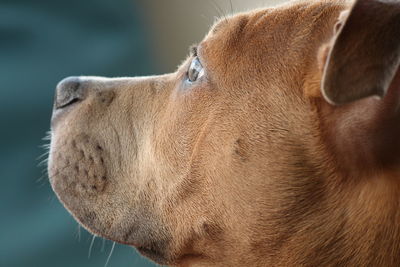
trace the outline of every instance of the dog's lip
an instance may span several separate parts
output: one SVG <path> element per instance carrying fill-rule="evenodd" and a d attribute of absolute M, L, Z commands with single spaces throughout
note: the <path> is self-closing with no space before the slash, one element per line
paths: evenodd
<path fill-rule="evenodd" d="M 54 108 L 51 119 L 51 128 L 54 129 L 60 120 L 61 120 L 72 110 L 77 103 L 78 102 L 76 102 L 61 108 Z"/>

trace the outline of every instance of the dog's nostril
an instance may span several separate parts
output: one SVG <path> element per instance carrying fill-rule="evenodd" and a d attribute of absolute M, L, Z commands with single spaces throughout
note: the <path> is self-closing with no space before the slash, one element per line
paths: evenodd
<path fill-rule="evenodd" d="M 56 109 L 61 109 L 80 101 L 84 99 L 85 97 L 85 92 L 79 77 L 70 77 L 63 80 L 57 85 L 55 99 L 55 103 L 54 105 Z"/>

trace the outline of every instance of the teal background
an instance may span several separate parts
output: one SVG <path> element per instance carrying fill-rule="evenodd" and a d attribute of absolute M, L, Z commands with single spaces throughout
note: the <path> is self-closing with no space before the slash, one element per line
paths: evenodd
<path fill-rule="evenodd" d="M 126 76 L 146 75 L 156 73 L 157 65 L 153 63 L 152 53 L 142 18 L 139 4 L 131 0 L 71 0 L 67 1 L 55 0 L 0 0 L 0 202 L 0 267 L 39 267 L 104 266 L 113 243 L 96 238 L 89 259 L 88 254 L 92 236 L 83 229 L 79 229 L 78 225 L 61 205 L 51 190 L 46 173 L 42 173 L 47 166 L 36 167 L 40 161 L 36 159 L 47 150 L 39 147 L 49 142 L 41 140 L 49 129 L 54 89 L 58 81 L 65 77 L 73 75 Z M 132 248 L 117 244 L 108 264 L 109 267 L 126 266 L 154 266 L 135 252 Z"/>

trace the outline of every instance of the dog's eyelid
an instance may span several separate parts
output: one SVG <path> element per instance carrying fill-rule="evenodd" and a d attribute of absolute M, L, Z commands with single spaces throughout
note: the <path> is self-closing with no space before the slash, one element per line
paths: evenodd
<path fill-rule="evenodd" d="M 190 48 L 190 55 L 193 57 L 197 57 L 198 55 L 198 46 L 196 43 L 194 46 L 193 44 Z"/>

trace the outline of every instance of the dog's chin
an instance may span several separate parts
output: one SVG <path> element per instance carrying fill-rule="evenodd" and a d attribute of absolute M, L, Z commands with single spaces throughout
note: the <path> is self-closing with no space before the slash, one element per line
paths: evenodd
<path fill-rule="evenodd" d="M 185 266 L 188 266 L 196 263 L 203 262 L 207 259 L 204 255 L 195 253 L 185 253 L 177 255 L 172 256 L 168 254 L 161 250 L 161 251 L 156 248 L 146 247 L 140 246 L 136 246 L 137 251 L 142 255 L 151 260 L 161 265 Z"/>
<path fill-rule="evenodd" d="M 81 201 L 71 196 L 62 193 L 56 183 L 53 187 L 58 197 L 68 211 L 81 226 L 93 235 L 118 243 L 130 246 L 137 250 L 140 254 L 153 261 L 161 265 L 168 265 L 177 261 L 167 254 L 168 248 L 168 243 L 162 238 L 157 237 L 162 230 L 154 229 L 148 221 L 132 220 L 127 219 L 117 223 L 113 223 L 110 219 L 101 217 L 102 212 L 95 212 L 91 206 L 96 204 L 89 201 L 91 200 Z"/>
<path fill-rule="evenodd" d="M 153 248 L 141 246 L 133 246 L 140 254 L 149 259 L 161 265 L 166 265 L 171 264 L 171 260 L 165 253 Z"/>
<path fill-rule="evenodd" d="M 131 228 L 142 229 L 142 234 L 138 234 L 136 235 L 129 231 L 123 230 L 124 234 L 116 232 L 112 233 L 108 233 L 103 229 L 99 229 L 96 224 L 89 225 L 82 222 L 88 221 L 86 218 L 82 220 L 77 218 L 75 219 L 86 229 L 90 232 L 95 235 L 109 240 L 118 243 L 130 246 L 138 251 L 143 256 L 151 260 L 160 265 L 185 266 L 204 260 L 204 255 L 188 252 L 171 254 L 172 248 L 171 243 L 163 239 L 158 239 L 150 240 L 155 237 L 153 233 L 145 233 L 145 227 L 129 227 Z"/>
<path fill-rule="evenodd" d="M 102 218 L 97 212 L 91 211 L 84 202 L 78 202 L 75 200 L 68 197 L 58 196 L 65 207 L 78 223 L 89 232 L 94 235 L 114 242 L 130 246 L 138 251 L 142 255 L 151 260 L 161 265 L 169 265 L 178 261 L 173 258 L 167 253 L 169 244 L 165 239 L 156 237 L 159 233 L 153 233 L 158 230 L 148 228 L 149 223 L 147 222 L 131 221 L 127 220 L 120 222 L 116 225 L 109 227 L 110 223 L 106 218 Z M 154 237 L 154 241 L 150 239 Z"/>
<path fill-rule="evenodd" d="M 131 235 L 133 234 L 128 232 L 122 235 L 118 233 L 105 233 L 99 229 L 95 226 L 91 225 L 85 225 L 81 223 L 83 227 L 96 236 L 101 237 L 114 242 L 122 244 L 127 245 L 135 249 L 143 256 L 153 261 L 158 264 L 163 265 L 174 265 L 179 262 L 181 262 L 181 258 L 170 257 L 172 256 L 167 252 L 169 251 L 168 246 L 164 240 L 150 240 L 151 232 L 148 236 L 149 240 L 144 240 L 141 238 L 135 238 L 131 236 L 127 238 L 125 237 L 129 234 Z M 122 239 L 121 236 L 126 236 Z M 81 220 L 77 219 L 79 222 Z"/>

